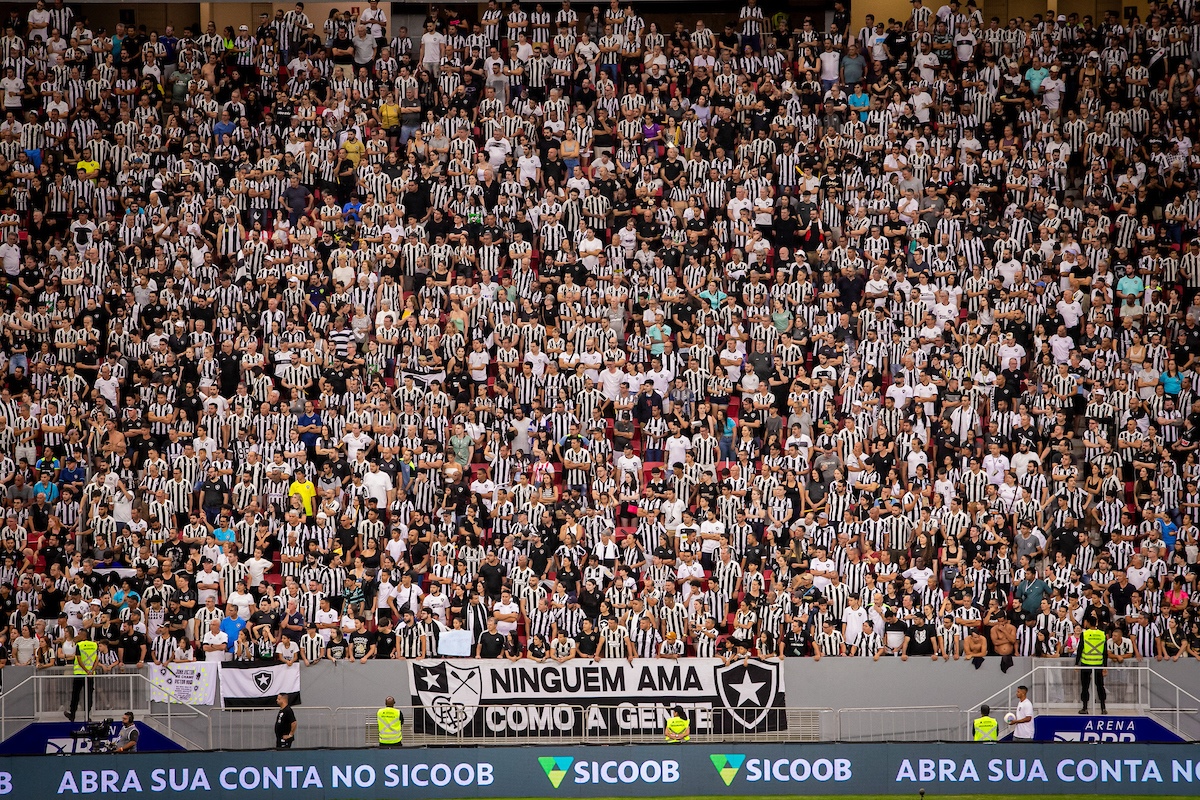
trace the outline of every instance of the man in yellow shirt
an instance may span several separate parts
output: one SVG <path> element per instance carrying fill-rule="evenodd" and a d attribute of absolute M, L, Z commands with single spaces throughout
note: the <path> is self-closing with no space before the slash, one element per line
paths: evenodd
<path fill-rule="evenodd" d="M 355 130 L 352 128 L 347 131 L 347 137 L 342 144 L 342 148 L 346 151 L 347 156 L 357 169 L 365 151 L 365 146 L 362 141 L 358 138 Z"/>
<path fill-rule="evenodd" d="M 77 173 L 82 173 L 77 176 L 82 180 L 96 180 L 99 174 L 100 164 L 92 159 L 94 158 L 89 154 L 82 158 L 77 163 Z"/>
<path fill-rule="evenodd" d="M 303 470 L 298 470 L 297 474 L 293 482 L 290 484 L 288 492 L 289 496 L 297 495 L 301 498 L 306 515 L 311 518 L 314 514 L 315 509 L 314 502 L 316 494 L 316 489 L 314 485 Z"/>

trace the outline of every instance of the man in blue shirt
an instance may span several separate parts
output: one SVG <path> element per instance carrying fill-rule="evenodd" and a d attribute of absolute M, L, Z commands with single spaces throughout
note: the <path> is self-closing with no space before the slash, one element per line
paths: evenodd
<path fill-rule="evenodd" d="M 233 605 L 229 604 L 226 609 L 227 612 L 226 617 L 221 620 L 220 627 L 222 631 L 227 635 L 227 650 L 231 653 L 235 652 L 236 642 L 240 633 L 246 626 L 247 622 L 238 616 L 237 608 Z"/>
<path fill-rule="evenodd" d="M 50 472 L 46 471 L 41 473 L 41 478 L 33 487 L 33 491 L 35 496 L 40 493 L 44 495 L 48 504 L 53 504 L 58 500 L 59 494 L 58 486 L 52 482 Z"/>
<path fill-rule="evenodd" d="M 297 418 L 297 430 L 299 431 L 301 440 L 309 451 L 310 459 L 315 453 L 315 446 L 319 438 L 323 424 L 322 416 L 315 411 L 315 405 L 310 401 L 306 401 L 304 405 L 304 413 Z"/>
<path fill-rule="evenodd" d="M 217 542 L 222 545 L 229 543 L 237 543 L 236 533 L 230 524 L 229 516 L 222 513 L 213 529 L 213 534 Z"/>
<path fill-rule="evenodd" d="M 66 458 L 65 466 L 58 475 L 59 488 L 72 487 L 76 494 L 81 492 L 87 479 L 86 471 L 78 458 L 74 455 L 70 455 Z"/>

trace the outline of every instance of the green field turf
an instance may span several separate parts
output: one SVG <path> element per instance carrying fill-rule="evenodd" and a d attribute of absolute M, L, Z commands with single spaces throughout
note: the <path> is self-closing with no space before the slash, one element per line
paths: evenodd
<path fill-rule="evenodd" d="M 1002 797 L 1011 797 L 1017 800 L 1130 800 L 1131 795 L 1108 795 L 1086 794 L 1071 795 L 1061 794 L 1033 795 L 1010 795 L 1000 792 L 993 794 L 940 794 L 936 792 L 926 791 L 925 797 L 929 799 L 946 800 L 995 800 Z M 772 796 L 770 800 L 879 800 L 877 795 L 804 795 L 802 796 Z M 719 795 L 719 800 L 763 800 L 762 796 L 733 796 Z M 695 800 L 695 797 L 676 797 L 674 798 L 656 798 L 656 800 Z M 1172 800 L 1176 797 L 1182 800 L 1183 796 L 1155 796 L 1155 800 Z M 627 800 L 627 798 L 595 798 L 594 800 Z M 545 798 L 518 798 L 515 800 L 545 800 Z M 919 792 L 913 791 L 910 795 L 915 798 L 919 797 Z M 889 797 L 905 797 L 901 793 Z"/>

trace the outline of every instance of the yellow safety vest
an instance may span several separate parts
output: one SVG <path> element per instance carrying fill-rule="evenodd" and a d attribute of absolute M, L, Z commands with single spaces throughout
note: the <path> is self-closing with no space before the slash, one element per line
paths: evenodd
<path fill-rule="evenodd" d="M 974 741 L 994 742 L 998 740 L 998 723 L 996 719 L 990 716 L 983 716 L 974 720 L 973 724 L 974 732 Z"/>
<path fill-rule="evenodd" d="M 97 643 L 90 640 L 83 640 L 76 643 L 76 654 L 73 671 L 75 675 L 89 675 L 94 669 L 98 655 L 98 647 Z"/>
<path fill-rule="evenodd" d="M 676 735 L 683 734 L 682 739 L 669 737 L 664 734 L 664 739 L 669 743 L 677 743 L 690 740 L 689 728 L 689 724 L 688 720 L 678 717 L 672 717 L 666 724 L 666 731 Z"/>
<path fill-rule="evenodd" d="M 1079 662 L 1081 666 L 1090 667 L 1103 667 L 1105 654 L 1106 636 L 1104 632 L 1095 628 L 1085 630 L 1082 635 L 1082 647 Z"/>
<path fill-rule="evenodd" d="M 402 743 L 402 724 L 400 711 L 393 707 L 382 707 L 377 712 L 378 738 L 380 745 L 392 745 Z"/>

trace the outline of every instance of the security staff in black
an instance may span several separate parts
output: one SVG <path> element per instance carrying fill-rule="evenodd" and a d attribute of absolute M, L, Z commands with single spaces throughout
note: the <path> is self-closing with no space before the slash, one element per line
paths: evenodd
<path fill-rule="evenodd" d="M 1106 703 L 1107 696 L 1104 679 L 1107 663 L 1107 637 L 1103 630 L 1098 628 L 1094 619 L 1090 615 L 1084 618 L 1084 628 L 1077 651 L 1075 663 L 1081 667 L 1080 678 L 1081 715 L 1089 713 L 1090 690 L 1092 681 L 1095 680 L 1096 694 L 1099 701 L 1101 714 L 1107 714 Z"/>
<path fill-rule="evenodd" d="M 385 701 L 385 706 L 377 711 L 378 739 L 380 748 L 395 748 L 402 746 L 402 729 L 404 722 L 404 715 L 399 709 L 395 708 L 395 699 L 389 695 Z"/>
<path fill-rule="evenodd" d="M 290 705 L 290 701 L 288 695 L 281 693 L 276 696 L 279 708 L 274 727 L 274 732 L 276 740 L 276 749 L 290 749 L 294 744 L 297 725 L 297 720 L 294 712 Z"/>
<path fill-rule="evenodd" d="M 998 721 L 990 715 L 990 706 L 985 704 L 980 707 L 980 716 L 973 721 L 973 738 L 975 742 L 994 743 L 998 740 Z"/>

